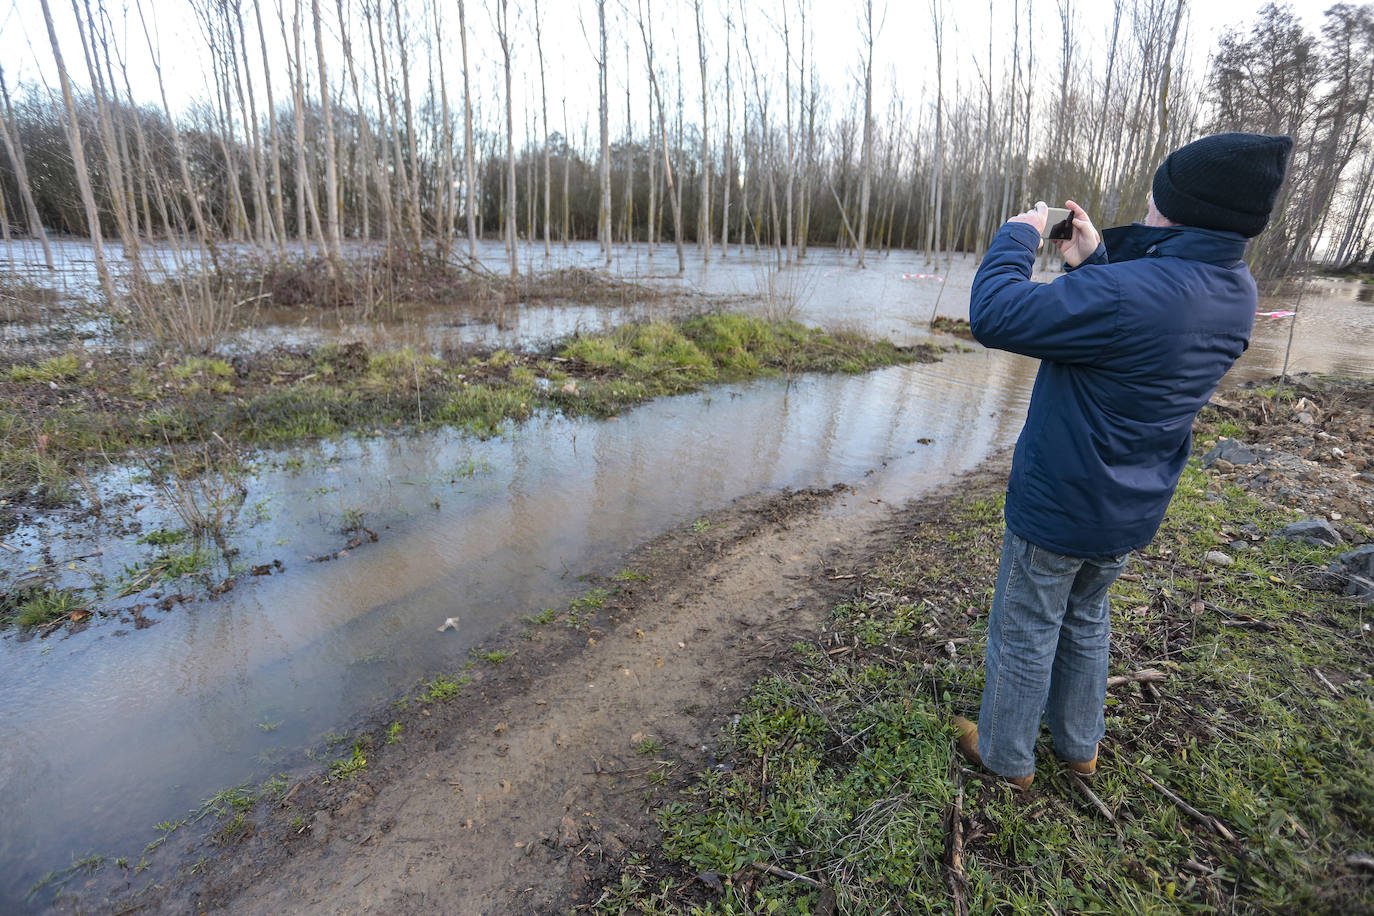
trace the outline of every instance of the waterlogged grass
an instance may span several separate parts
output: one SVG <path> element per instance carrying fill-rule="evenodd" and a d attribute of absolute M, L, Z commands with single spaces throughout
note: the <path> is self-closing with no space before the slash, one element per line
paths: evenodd
<path fill-rule="evenodd" d="M 368 764 L 362 743 L 354 743 L 351 754 L 346 758 L 336 760 L 331 762 L 328 767 L 328 780 L 337 781 L 351 779 L 366 771 Z"/>
<path fill-rule="evenodd" d="M 953 912 L 948 844 L 956 805 L 965 850 L 960 893 L 969 913 L 1367 912 L 1374 904 L 1374 876 L 1349 857 L 1374 854 L 1374 695 L 1361 611 L 1348 600 L 1320 587 L 1314 576 L 1338 551 L 1267 537 L 1293 517 L 1193 466 L 1185 472 L 1163 528 L 1151 546 L 1134 557 L 1113 595 L 1113 675 L 1155 667 L 1167 676 L 1155 689 L 1126 684 L 1109 692 L 1106 739 L 1093 791 L 1113 817 L 1108 820 L 1058 765 L 1042 735 L 1035 787 L 1024 795 L 967 768 L 952 750 L 951 714 L 977 715 L 986 624 L 1002 533 L 1000 493 L 974 491 L 871 568 L 857 597 L 838 605 L 822 636 L 795 645 L 792 661 L 756 686 L 715 754 L 731 766 L 708 769 L 657 813 L 663 847 L 629 865 L 594 908 L 604 913 L 838 913 Z M 1229 568 L 1207 565 L 1205 554 L 1242 536 L 1254 539 Z M 1203 823 L 1164 796 L 1148 779 L 1163 785 L 1214 823 Z M 765 874 L 759 866 L 787 869 L 821 885 Z M 724 893 L 691 879 L 713 872 Z"/>
<path fill-rule="evenodd" d="M 60 588 L 42 588 L 0 595 L 0 627 L 13 624 L 24 630 L 34 630 L 69 616 L 75 611 L 85 608 L 85 603 L 76 591 Z"/>
<path fill-rule="evenodd" d="M 578 336 L 544 354 L 515 354 L 501 350 L 483 357 L 453 355 L 442 358 L 408 349 L 370 352 L 360 344 L 326 345 L 309 352 L 274 351 L 235 361 L 196 356 L 177 361 L 93 355 L 64 354 L 37 363 L 13 365 L 0 378 L 0 498 L 16 503 L 41 499 L 59 503 L 75 495 L 68 479 L 83 461 L 165 448 L 186 449 L 219 437 L 241 445 L 272 445 L 386 429 L 450 426 L 482 438 L 500 435 L 537 413 L 606 417 L 651 398 L 693 391 L 708 383 L 806 371 L 858 371 L 934 357 L 932 351 L 899 349 L 887 342 L 736 315 L 716 314 L 681 321 L 628 325 L 603 334 Z"/>
<path fill-rule="evenodd" d="M 465 675 L 455 679 L 440 675 L 425 684 L 419 698 L 424 702 L 443 702 L 454 698 L 460 695 L 464 687 L 470 682 L 470 678 Z"/>

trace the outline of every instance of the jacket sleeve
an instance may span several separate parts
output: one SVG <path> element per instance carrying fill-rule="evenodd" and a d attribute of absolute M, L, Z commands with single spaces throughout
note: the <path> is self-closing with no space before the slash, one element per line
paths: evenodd
<path fill-rule="evenodd" d="M 1104 261 L 1087 264 L 1046 284 L 1030 280 L 1038 239 L 1034 227 L 1013 222 L 999 229 L 975 276 L 970 298 L 970 322 L 972 334 L 982 345 L 1045 360 L 1092 365 L 1101 365 L 1115 337 L 1121 293 Z"/>

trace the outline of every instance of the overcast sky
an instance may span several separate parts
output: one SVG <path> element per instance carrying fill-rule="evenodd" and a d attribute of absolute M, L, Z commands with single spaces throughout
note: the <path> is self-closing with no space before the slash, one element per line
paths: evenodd
<path fill-rule="evenodd" d="M 553 130 L 561 121 L 560 102 L 566 95 L 573 138 L 580 141 L 583 122 L 595 133 L 596 79 L 589 36 L 595 39 L 595 0 L 541 0 Z M 875 51 L 876 111 L 880 120 L 895 87 L 904 96 L 909 121 L 916 106 L 933 101 L 935 68 L 929 0 L 875 0 L 883 20 Z M 145 11 L 154 19 L 171 105 L 178 109 L 210 96 L 201 33 L 187 0 L 143 0 Z M 811 6 L 816 38 L 811 50 L 833 110 L 846 109 L 856 90 L 854 81 L 861 44 L 856 0 L 815 0 Z M 11 88 L 21 81 L 45 80 L 56 90 L 55 71 L 38 0 L 2 0 L 6 5 L 0 17 L 0 61 Z M 945 90 L 951 93 L 957 80 L 964 95 L 978 76 L 972 61 L 986 61 L 989 11 L 986 0 L 941 0 L 946 11 Z M 690 0 L 653 0 L 656 48 L 660 65 L 673 81 L 675 45 L 681 51 L 689 121 L 699 109 L 695 34 Z M 611 57 L 613 135 L 623 132 L 626 69 L 624 40 L 629 40 L 629 80 L 635 121 L 644 119 L 647 85 L 637 27 L 623 20 L 623 0 L 609 0 L 608 13 L 614 20 Z M 1262 0 L 1193 0 L 1188 7 L 1189 66 L 1199 75 L 1218 38 L 1227 28 L 1254 21 Z M 468 25 L 479 103 L 493 117 L 500 83 L 498 50 L 491 18 L 484 0 L 468 0 Z M 156 81 L 133 0 L 105 0 L 127 53 L 134 94 L 156 103 Z M 1111 3 L 1072 0 L 1079 59 L 1086 64 L 1105 61 L 1111 26 Z M 531 20 L 532 0 L 513 0 L 517 47 L 516 95 L 538 101 L 538 73 Z M 1059 58 L 1057 0 L 1034 0 L 1038 79 L 1052 85 Z M 780 7 L 769 0 L 751 0 L 751 38 L 762 69 L 779 71 L 782 44 L 762 15 Z M 70 2 L 51 0 L 63 52 L 78 83 L 85 71 Z M 445 17 L 445 63 L 453 104 L 461 103 L 461 75 L 457 33 L 457 3 L 449 2 L 440 7 Z M 994 0 L 994 65 L 1001 68 L 1010 54 L 1012 0 Z M 1314 33 L 1330 1 L 1299 0 L 1290 4 Z M 708 47 L 714 96 L 721 92 L 722 47 Z M 276 47 L 274 2 L 264 0 L 268 43 Z M 273 54 L 274 79 L 284 84 L 285 70 L 279 50 Z M 719 20 L 728 0 L 704 0 Z M 333 21 L 333 2 L 322 3 L 327 23 Z M 425 62 L 412 60 L 412 69 L 424 70 Z M 525 123 L 524 112 L 516 113 L 517 126 Z M 719 40 L 723 28 L 708 28 Z M 330 75 L 338 86 L 338 67 Z"/>

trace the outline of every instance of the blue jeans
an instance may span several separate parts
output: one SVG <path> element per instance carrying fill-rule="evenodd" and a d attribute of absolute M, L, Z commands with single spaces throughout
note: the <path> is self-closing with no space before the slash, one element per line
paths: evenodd
<path fill-rule="evenodd" d="M 986 654 L 986 678 L 978 724 L 979 752 L 985 767 L 1007 778 L 1022 778 L 1035 772 L 1034 747 L 1042 714 L 1048 722 L 1056 754 L 1067 761 L 1084 762 L 1093 758 L 1105 731 L 1104 708 L 1109 652 L 1110 624 L 1108 590 L 1124 568 L 1128 555 L 1100 560 L 1062 556 L 1006 531 L 989 626 Z"/>

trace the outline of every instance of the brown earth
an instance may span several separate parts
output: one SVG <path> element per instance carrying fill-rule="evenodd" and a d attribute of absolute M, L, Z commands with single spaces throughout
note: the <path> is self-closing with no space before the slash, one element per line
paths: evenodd
<path fill-rule="evenodd" d="M 503 665 L 485 667 L 458 699 L 379 711 L 366 730 L 379 736 L 394 719 L 402 723 L 401 742 L 368 750 L 369 768 L 351 780 L 330 782 L 322 772 L 305 775 L 241 831 L 201 837 L 193 843 L 176 874 L 144 889 L 133 883 L 97 899 L 93 890 L 58 900 L 58 911 L 283 913 L 553 913 L 594 902 L 602 884 L 616 882 L 630 854 L 657 846 L 652 808 L 675 785 L 674 762 L 696 771 L 711 763 L 710 749 L 746 691 L 796 640 L 814 640 L 835 600 L 849 593 L 875 559 L 903 542 L 916 527 L 953 526 L 948 502 L 954 493 L 998 492 L 1008 470 L 1006 454 L 906 507 L 876 506 L 844 487 L 752 497 L 712 516 L 704 530 L 680 529 L 645 545 L 623 564 L 648 579 L 616 583 L 617 593 L 579 628 L 538 626 Z M 1332 517 L 1357 541 L 1366 539 L 1346 524 L 1368 522 L 1374 503 L 1370 470 L 1374 383 L 1333 385 L 1307 380 L 1286 400 L 1246 391 L 1230 392 L 1201 416 L 1196 433 L 1203 450 L 1229 418 L 1254 424 L 1242 437 L 1261 457 L 1253 466 L 1216 466 L 1213 472 L 1314 514 Z"/>

